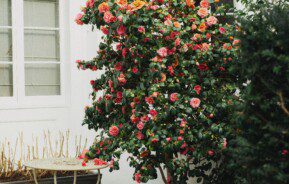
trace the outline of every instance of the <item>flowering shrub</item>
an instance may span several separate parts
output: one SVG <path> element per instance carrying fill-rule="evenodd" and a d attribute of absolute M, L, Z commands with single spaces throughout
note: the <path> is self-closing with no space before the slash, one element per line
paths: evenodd
<path fill-rule="evenodd" d="M 89 69 L 94 71 L 104 69 L 105 73 L 99 78 L 91 81 L 93 104 L 87 108 L 84 123 L 88 128 L 101 131 L 100 140 L 91 147 L 87 156 L 91 158 L 98 158 L 108 161 L 112 161 L 111 170 L 118 169 L 118 161 L 121 154 L 125 151 L 131 154 L 129 158 L 130 165 L 136 169 L 133 177 L 138 183 L 157 178 L 157 170 L 158 168 L 165 183 L 185 183 L 189 177 L 198 177 L 198 181 L 208 177 L 208 172 L 212 167 L 212 161 L 218 161 L 227 144 L 226 136 L 227 122 L 226 116 L 229 112 L 233 90 L 229 84 L 232 80 L 227 71 L 228 66 L 234 61 L 235 40 L 231 35 L 232 26 L 220 23 L 216 14 L 223 14 L 223 9 L 218 6 L 216 12 L 210 11 L 214 1 L 208 0 L 197 1 L 189 0 L 153 0 L 148 2 L 140 0 L 131 1 L 123 0 L 109 1 L 98 0 L 100 1 L 89 0 L 75 20 L 79 25 L 88 24 L 101 30 L 104 34 L 103 40 L 100 44 L 97 57 L 90 61 L 77 61 L 79 68 L 84 70 Z M 99 98 L 97 91 L 102 91 L 103 95 Z M 164 173 L 163 169 L 167 169 L 167 178 Z M 195 167 L 190 166 L 195 163 Z"/>

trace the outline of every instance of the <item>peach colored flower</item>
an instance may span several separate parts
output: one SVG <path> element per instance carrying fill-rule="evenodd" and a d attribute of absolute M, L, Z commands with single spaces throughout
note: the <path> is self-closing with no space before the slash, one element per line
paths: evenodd
<path fill-rule="evenodd" d="M 206 8 L 200 8 L 197 13 L 201 18 L 203 18 L 207 16 L 208 14 L 208 9 Z"/>
<path fill-rule="evenodd" d="M 240 43 L 240 40 L 236 39 L 233 41 L 233 44 L 234 46 Z"/>
<path fill-rule="evenodd" d="M 201 102 L 202 101 L 198 98 L 192 98 L 190 102 L 191 107 L 194 108 L 198 108 Z"/>
<path fill-rule="evenodd" d="M 109 3 L 104 2 L 102 3 L 98 6 L 98 9 L 101 14 L 102 13 L 108 12 L 110 9 L 109 5 L 107 4 Z"/>
<path fill-rule="evenodd" d="M 81 19 L 82 19 L 83 15 L 84 14 L 79 13 L 79 15 L 78 13 L 75 19 L 75 22 L 79 25 L 83 25 L 83 23 Z"/>
<path fill-rule="evenodd" d="M 209 8 L 210 6 L 210 2 L 207 1 L 209 0 L 203 0 L 200 2 L 200 6 L 203 8 Z"/>
<path fill-rule="evenodd" d="M 209 17 L 205 20 L 207 20 L 207 24 L 210 26 L 217 24 L 218 20 L 216 17 L 212 16 Z"/>
<path fill-rule="evenodd" d="M 194 23 L 191 27 L 191 28 L 193 31 L 197 29 L 197 25 L 195 24 Z"/>
<path fill-rule="evenodd" d="M 166 47 L 163 47 L 161 48 L 156 52 L 160 55 L 158 56 L 165 57 L 168 55 L 168 51 Z"/>
<path fill-rule="evenodd" d="M 110 135 L 115 137 L 119 134 L 119 130 L 117 126 L 112 126 L 111 128 L 110 126 L 109 133 Z"/>
<path fill-rule="evenodd" d="M 103 17 L 105 22 L 108 23 L 115 22 L 116 21 L 116 17 L 111 14 L 112 13 L 108 11 L 104 13 L 104 17 Z"/>
<path fill-rule="evenodd" d="M 197 33 L 195 34 L 194 35 L 192 39 L 195 41 L 201 40 L 202 38 L 201 34 Z"/>
<path fill-rule="evenodd" d="M 178 37 L 175 41 L 175 45 L 176 47 L 180 45 L 181 41 L 180 37 L 179 39 Z"/>
<path fill-rule="evenodd" d="M 88 7 L 93 8 L 95 2 L 93 1 L 95 0 L 91 0 L 87 1 L 86 7 L 87 5 L 87 7 L 90 6 Z"/>
<path fill-rule="evenodd" d="M 118 76 L 118 80 L 121 84 L 125 84 L 126 82 L 126 80 L 124 74 L 121 73 L 119 77 Z"/>
<path fill-rule="evenodd" d="M 131 6 L 132 4 L 132 11 L 135 11 L 141 9 L 143 6 L 147 4 L 145 1 L 137 0 L 133 2 L 132 2 Z"/>
<path fill-rule="evenodd" d="M 116 0 L 116 4 L 122 7 L 125 6 L 127 6 L 128 3 L 127 0 Z"/>
<path fill-rule="evenodd" d="M 194 9 L 195 7 L 195 1 L 193 0 L 186 0 L 186 5 L 191 8 Z"/>
<path fill-rule="evenodd" d="M 204 22 L 200 24 L 198 30 L 198 31 L 203 32 L 205 32 L 207 28 L 206 24 Z"/>
<path fill-rule="evenodd" d="M 166 80 L 166 75 L 163 73 L 161 73 L 161 81 L 159 82 L 165 82 Z"/>
<path fill-rule="evenodd" d="M 170 100 L 173 102 L 178 101 L 179 100 L 178 95 L 178 93 L 172 93 L 170 96 Z"/>
<path fill-rule="evenodd" d="M 174 22 L 174 27 L 179 28 L 181 28 L 181 24 L 178 22 Z"/>
<path fill-rule="evenodd" d="M 208 43 L 203 43 L 201 49 L 201 51 L 205 51 L 204 52 L 209 50 L 210 46 Z"/>
<path fill-rule="evenodd" d="M 173 23 L 172 22 L 170 19 L 167 19 L 164 23 L 164 25 L 169 26 Z"/>
<path fill-rule="evenodd" d="M 156 62 L 162 62 L 162 57 L 156 56 L 155 57 L 151 59 L 151 61 Z"/>

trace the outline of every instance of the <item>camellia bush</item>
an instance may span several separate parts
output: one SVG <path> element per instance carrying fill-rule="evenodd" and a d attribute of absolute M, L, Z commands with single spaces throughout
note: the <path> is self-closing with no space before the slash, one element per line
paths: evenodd
<path fill-rule="evenodd" d="M 157 169 L 165 183 L 179 184 L 186 183 L 189 177 L 196 177 L 198 182 L 205 181 L 209 178 L 212 167 L 217 167 L 223 152 L 227 146 L 227 138 L 228 121 L 227 116 L 230 111 L 229 107 L 232 103 L 234 90 L 231 84 L 234 78 L 228 74 L 227 69 L 235 59 L 235 52 L 238 42 L 231 34 L 234 26 L 220 23 L 218 15 L 224 17 L 225 13 L 219 1 L 205 0 L 200 1 L 186 0 L 153 0 L 148 2 L 140 0 L 131 1 L 123 0 L 98 0 L 89 0 L 76 17 L 76 23 L 80 25 L 88 24 L 102 31 L 104 35 L 96 57 L 89 61 L 77 60 L 78 67 L 84 70 L 89 69 L 94 71 L 105 70 L 99 79 L 90 81 L 93 90 L 91 94 L 93 101 L 92 105 L 86 108 L 86 113 L 84 124 L 89 128 L 100 132 L 98 139 L 86 155 L 90 158 L 97 158 L 111 162 L 111 171 L 119 168 L 118 162 L 122 153 L 126 152 L 130 154 L 128 159 L 131 167 L 135 167 L 134 180 L 138 183 L 158 178 Z M 210 7 L 214 6 L 214 10 Z"/>

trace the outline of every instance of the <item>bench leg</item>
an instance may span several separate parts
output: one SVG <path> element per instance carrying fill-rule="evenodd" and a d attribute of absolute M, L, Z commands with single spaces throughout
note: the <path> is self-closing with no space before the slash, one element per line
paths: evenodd
<path fill-rule="evenodd" d="M 73 184 L 76 184 L 77 178 L 77 171 L 74 171 L 74 179 Z"/>
<path fill-rule="evenodd" d="M 97 184 L 100 184 L 101 174 L 100 173 L 100 169 L 98 169 L 98 175 Z"/>
<path fill-rule="evenodd" d="M 54 184 L 57 184 L 57 171 L 54 171 Z"/>
<path fill-rule="evenodd" d="M 32 170 L 35 183 L 36 184 L 38 184 L 37 178 L 37 174 L 36 169 L 34 169 Z"/>

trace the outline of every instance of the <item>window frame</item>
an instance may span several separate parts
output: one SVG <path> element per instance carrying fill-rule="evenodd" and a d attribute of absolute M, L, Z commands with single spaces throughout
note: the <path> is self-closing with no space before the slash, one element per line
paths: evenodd
<path fill-rule="evenodd" d="M 38 96 L 25 96 L 25 73 L 24 42 L 24 0 L 11 0 L 12 23 L 11 27 L 12 31 L 12 47 L 13 51 L 12 58 L 13 70 L 12 68 L 13 76 L 13 96 L 9 97 L 0 97 L 0 109 L 32 108 L 51 107 L 62 107 L 67 106 L 67 103 L 69 94 L 67 89 L 69 88 L 68 84 L 69 78 L 69 70 L 65 70 L 69 67 L 69 47 L 68 43 L 69 33 L 68 27 L 69 29 L 69 10 L 67 5 L 65 5 L 65 0 L 59 0 L 59 9 L 58 7 L 59 15 L 59 28 L 56 29 L 59 30 L 59 38 L 60 58 L 59 62 L 60 70 L 60 95 Z"/>

